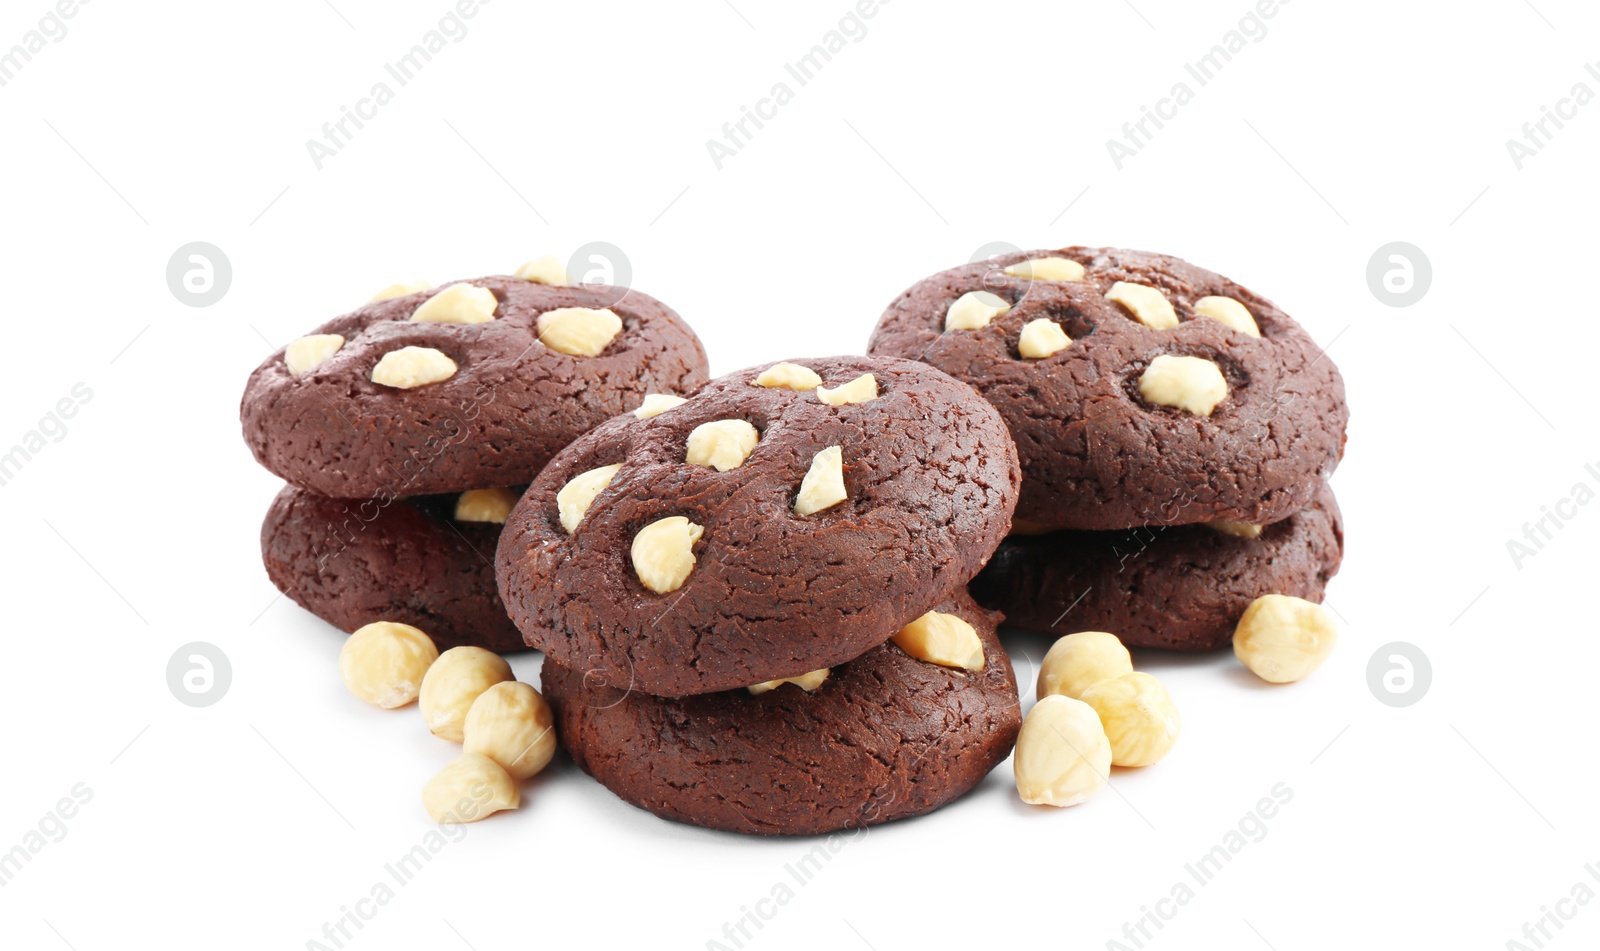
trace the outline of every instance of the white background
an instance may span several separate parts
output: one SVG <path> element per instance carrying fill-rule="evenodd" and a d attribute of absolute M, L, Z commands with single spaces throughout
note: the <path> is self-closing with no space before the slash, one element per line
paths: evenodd
<path fill-rule="evenodd" d="M 1335 655 L 1310 681 L 1276 690 L 1255 682 L 1230 658 L 1136 657 L 1167 682 L 1185 718 L 1174 754 L 1074 810 L 1033 810 L 1016 800 L 1007 763 L 957 805 L 853 839 L 804 887 L 784 871 L 822 840 L 745 839 L 657 821 L 561 764 L 527 788 L 523 810 L 471 826 L 344 945 L 353 948 L 703 947 L 785 880 L 795 892 L 744 948 L 1107 947 L 1280 781 L 1294 799 L 1146 948 L 1500 947 L 1570 892 L 1600 855 L 1593 801 L 1594 550 L 1600 506 L 1581 507 L 1539 554 L 1515 565 L 1506 542 L 1595 475 L 1595 217 L 1600 103 L 1586 106 L 1518 171 L 1504 144 L 1587 76 L 1600 14 L 1576 0 L 1291 2 L 1139 153 L 1116 170 L 1105 147 L 1252 8 L 1245 0 L 891 3 L 719 171 L 705 148 L 851 8 L 847 0 L 490 5 L 320 171 L 305 148 L 451 8 L 447 0 L 125 4 L 98 0 L 1 87 L 0 260 L 8 277 L 0 448 L 21 440 L 80 381 L 94 396 L 0 491 L 7 536 L 0 851 L 13 847 L 79 782 L 94 796 L 0 891 L 0 944 L 32 948 L 304 948 L 430 831 L 417 791 L 454 749 L 426 733 L 414 708 L 385 714 L 347 696 L 335 673 L 341 636 L 276 594 L 259 565 L 257 525 L 279 483 L 254 465 L 238 434 L 237 403 L 248 372 L 273 349 L 394 281 L 505 272 L 527 258 L 605 239 L 627 251 L 637 287 L 670 303 L 697 327 L 718 374 L 761 360 L 861 351 L 877 314 L 904 286 L 997 240 L 1028 247 L 1099 244 L 1174 252 L 1265 292 L 1310 329 L 1345 373 L 1353 413 L 1347 457 L 1334 482 L 1348 519 L 1348 559 L 1328 598 L 1346 625 Z M 186 307 L 166 286 L 167 258 L 191 240 L 215 243 L 232 260 L 233 286 L 214 307 Z M 232 660 L 232 689 L 213 707 L 182 706 L 167 689 L 167 659 L 189 641 L 212 642 Z M 1414 707 L 1386 707 L 1368 690 L 1367 660 L 1390 641 L 1414 643 L 1432 659 L 1433 687 Z M 1417 244 L 1432 262 L 1432 289 L 1413 307 L 1389 308 L 1367 287 L 1368 257 L 1396 239 Z M 6 0 L 0 51 L 36 27 L 47 0 Z M 1594 945 L 1600 910 L 1569 903 L 1557 947 Z M 1045 640 L 1011 638 L 1024 680 Z"/>

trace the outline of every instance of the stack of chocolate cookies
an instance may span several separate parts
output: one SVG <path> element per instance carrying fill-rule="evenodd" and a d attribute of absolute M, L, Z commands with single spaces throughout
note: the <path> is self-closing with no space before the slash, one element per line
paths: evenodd
<path fill-rule="evenodd" d="M 1018 457 L 1002 416 L 968 386 L 925 364 L 882 356 L 803 359 L 746 369 L 712 381 L 687 400 L 658 400 L 603 424 L 555 455 L 509 514 L 496 559 L 501 594 L 525 640 L 546 653 L 541 680 L 565 747 L 578 765 L 628 802 L 677 821 L 749 833 L 820 833 L 931 811 L 971 789 L 1011 751 L 1020 722 L 1016 682 L 994 632 L 999 616 L 974 604 L 964 587 L 990 557 L 1010 526 L 1019 486 Z"/>
<path fill-rule="evenodd" d="M 441 649 L 468 644 L 505 652 L 526 646 L 498 596 L 492 564 L 502 525 L 523 488 L 557 452 L 585 431 L 648 400 L 694 392 L 708 378 L 705 351 L 691 329 L 670 308 L 636 291 L 591 285 L 568 286 L 557 268 L 537 265 L 512 276 L 487 277 L 441 286 L 399 285 L 272 354 L 251 375 L 240 407 L 245 438 L 259 463 L 289 483 L 273 502 L 261 531 L 262 556 L 274 585 L 299 604 L 347 633 L 376 620 L 421 627 Z"/>
<path fill-rule="evenodd" d="M 1342 557 L 1344 528 L 1327 480 L 1342 456 L 1348 412 L 1339 371 L 1305 331 L 1272 302 L 1221 276 L 1169 256 L 1121 250 L 1073 247 L 1012 254 L 938 273 L 907 289 L 883 314 L 869 344 L 869 353 L 919 359 L 977 388 L 1002 415 L 1018 447 L 1023 477 L 1013 533 L 970 589 L 981 604 L 1004 612 L 1011 624 L 1057 635 L 1088 629 L 1115 632 L 1127 645 L 1201 652 L 1226 646 L 1245 607 L 1262 594 L 1285 594 L 1319 602 Z"/>

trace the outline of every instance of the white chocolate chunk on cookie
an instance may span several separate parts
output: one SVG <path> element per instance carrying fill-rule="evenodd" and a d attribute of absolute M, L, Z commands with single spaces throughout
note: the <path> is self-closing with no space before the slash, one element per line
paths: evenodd
<path fill-rule="evenodd" d="M 803 517 L 811 515 L 845 501 L 848 497 L 843 478 L 842 463 L 842 446 L 830 446 L 816 453 L 802 482 L 794 506 L 795 513 Z"/>
<path fill-rule="evenodd" d="M 643 419 L 652 418 L 668 410 L 687 402 L 685 398 L 671 394 L 664 394 L 652 393 L 645 396 L 640 406 L 633 411 L 636 418 Z"/>
<path fill-rule="evenodd" d="M 987 326 L 993 318 L 1008 311 L 1012 305 L 999 296 L 987 291 L 975 291 L 964 294 L 952 303 L 946 313 L 945 324 L 945 331 L 982 329 Z"/>
<path fill-rule="evenodd" d="M 944 666 L 980 671 L 986 666 L 982 641 L 971 624 L 956 615 L 930 611 L 900 629 L 892 638 L 893 642 L 909 655 L 919 660 Z"/>
<path fill-rule="evenodd" d="M 1263 526 L 1246 522 L 1230 520 L 1215 520 L 1203 524 L 1219 533 L 1246 539 L 1255 539 L 1261 537 Z"/>
<path fill-rule="evenodd" d="M 573 533 L 585 515 L 597 495 L 607 487 L 621 467 L 620 463 L 589 470 L 573 477 L 558 492 L 556 498 L 559 521 L 568 534 Z"/>
<path fill-rule="evenodd" d="M 1192 307 L 1196 315 L 1215 319 L 1234 329 L 1254 337 L 1261 337 L 1260 331 L 1255 320 L 1247 308 L 1240 302 L 1233 298 L 1222 296 L 1207 296 L 1196 301 Z"/>
<path fill-rule="evenodd" d="M 631 548 L 631 556 L 636 575 L 645 587 L 658 594 L 665 594 L 677 590 L 688 578 L 697 562 L 691 548 L 703 535 L 704 528 L 682 516 L 672 516 L 648 524 L 635 535 Z"/>
<path fill-rule="evenodd" d="M 457 364 L 442 352 L 433 348 L 409 346 L 385 353 L 371 372 L 371 381 L 381 385 L 402 389 L 410 389 L 450 379 L 457 371 Z"/>
<path fill-rule="evenodd" d="M 572 356 L 593 357 L 602 352 L 620 332 L 623 326 L 621 318 L 610 310 L 574 307 L 555 309 L 542 313 L 537 320 L 539 340 L 552 350 Z"/>
<path fill-rule="evenodd" d="M 1138 384 L 1139 393 L 1147 403 L 1178 408 L 1200 416 L 1209 416 L 1217 405 L 1225 399 L 1229 392 L 1227 382 L 1217 364 L 1204 358 L 1188 356 L 1161 355 L 1152 360 L 1140 377 Z"/>
<path fill-rule="evenodd" d="M 410 319 L 414 322 L 429 322 L 475 324 L 493 321 L 498 303 L 493 292 L 488 289 L 465 283 L 457 283 L 437 292 L 414 311 Z"/>
<path fill-rule="evenodd" d="M 769 367 L 756 377 L 754 385 L 771 388 L 783 388 L 799 391 L 805 391 L 818 387 L 822 383 L 820 376 L 810 369 L 801 365 L 785 362 L 781 362 Z"/>
<path fill-rule="evenodd" d="M 759 695 L 775 689 L 785 684 L 795 684 L 808 693 L 816 690 L 826 681 L 831 671 L 827 668 L 821 668 L 798 676 L 767 681 L 759 684 L 751 685 L 746 688 L 751 695 Z"/>
<path fill-rule="evenodd" d="M 1020 356 L 1029 359 L 1042 359 L 1053 355 L 1070 346 L 1072 341 L 1056 322 L 1047 318 L 1041 318 L 1028 322 L 1023 328 L 1019 337 L 1018 348 Z"/>
<path fill-rule="evenodd" d="M 420 280 L 397 283 L 386 286 L 371 297 L 369 303 L 377 302 L 407 296 L 429 290 L 433 286 L 431 282 Z"/>
<path fill-rule="evenodd" d="M 864 403 L 878 397 L 879 393 L 875 376 L 869 372 L 831 389 L 819 385 L 816 390 L 819 401 L 829 405 L 839 406 Z"/>
<path fill-rule="evenodd" d="M 686 442 L 686 462 L 690 464 L 710 466 L 722 473 L 742 465 L 759 442 L 759 433 L 751 423 L 742 419 L 724 419 L 700 424 L 689 435 Z"/>
<path fill-rule="evenodd" d="M 511 489 L 503 487 L 468 490 L 458 497 L 453 516 L 456 521 L 497 523 L 504 524 L 519 498 Z"/>
<path fill-rule="evenodd" d="M 1023 261 L 1006 267 L 1004 271 L 1007 275 L 1031 280 L 1053 282 L 1075 282 L 1083 280 L 1085 273 L 1084 267 L 1076 261 L 1061 256 L 1049 256 Z"/>
<path fill-rule="evenodd" d="M 1179 321 L 1171 302 L 1160 289 L 1147 285 L 1120 281 L 1113 284 L 1106 294 L 1107 299 L 1122 305 L 1141 323 L 1150 328 L 1158 330 L 1170 329 L 1177 326 Z"/>
<path fill-rule="evenodd" d="M 315 334 L 301 337 L 287 345 L 284 356 L 286 366 L 293 376 L 299 377 L 327 360 L 340 350 L 345 342 L 345 337 L 335 334 Z"/>
<path fill-rule="evenodd" d="M 526 262 L 516 270 L 514 276 L 527 281 L 555 286 L 564 286 L 569 284 L 564 263 L 555 257 L 546 255 Z"/>

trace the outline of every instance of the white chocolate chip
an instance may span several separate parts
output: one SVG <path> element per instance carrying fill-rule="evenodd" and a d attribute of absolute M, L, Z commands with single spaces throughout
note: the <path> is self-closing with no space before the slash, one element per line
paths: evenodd
<path fill-rule="evenodd" d="M 476 646 L 459 646 L 444 652 L 429 668 L 421 683 L 419 694 L 419 705 L 429 730 L 436 736 L 457 743 L 462 742 L 465 718 L 477 697 L 494 684 L 515 679 L 506 660 L 495 653 Z"/>
<path fill-rule="evenodd" d="M 284 357 L 286 366 L 293 376 L 299 377 L 327 360 L 340 350 L 345 342 L 345 337 L 335 334 L 315 334 L 298 338 L 286 346 Z"/>
<path fill-rule="evenodd" d="M 1216 520 L 1205 523 L 1208 527 L 1222 534 L 1248 539 L 1259 538 L 1262 533 L 1263 526 L 1246 522 L 1229 520 Z"/>
<path fill-rule="evenodd" d="M 842 461 L 842 446 L 830 446 L 816 453 L 802 482 L 794 506 L 795 514 L 802 516 L 808 516 L 844 501 L 848 498 L 843 478 Z"/>
<path fill-rule="evenodd" d="M 478 753 L 463 753 L 426 783 L 422 791 L 422 802 L 427 813 L 436 823 L 462 823 L 480 820 L 498 811 L 519 808 L 520 794 L 511 776 L 498 764 L 488 757 Z"/>
<path fill-rule="evenodd" d="M 1101 681 L 1134 672 L 1130 653 L 1115 635 L 1106 632 L 1084 631 L 1060 637 L 1050 648 L 1042 660 L 1037 685 L 1037 696 L 1061 695 L 1080 700 L 1086 689 Z"/>
<path fill-rule="evenodd" d="M 553 712 L 544 698 L 529 684 L 513 681 L 494 684 L 477 697 L 469 710 L 464 725 L 464 750 L 468 753 L 479 753 L 495 761 L 515 780 L 525 780 L 540 772 L 553 758 L 556 747 Z"/>
<path fill-rule="evenodd" d="M 564 263 L 552 256 L 546 255 L 527 262 L 517 269 L 514 276 L 532 282 L 555 286 L 564 286 L 569 284 Z"/>
<path fill-rule="evenodd" d="M 1077 805 L 1093 797 L 1107 783 L 1112 757 L 1111 747 L 1097 713 L 1084 702 L 1055 694 L 1040 699 L 1026 717 L 1017 738 L 1013 763 L 1017 790 L 1025 803 L 1064 807 Z"/>
<path fill-rule="evenodd" d="M 1261 337 L 1257 323 L 1247 308 L 1240 302 L 1235 299 L 1223 296 L 1207 296 L 1196 301 L 1193 306 L 1194 313 L 1200 316 L 1213 318 L 1234 329 L 1254 337 Z"/>
<path fill-rule="evenodd" d="M 418 280 L 409 282 L 397 283 L 386 286 L 369 299 L 369 303 L 393 299 L 426 291 L 432 288 L 432 282 Z"/>
<path fill-rule="evenodd" d="M 721 473 L 742 466 L 759 441 L 759 433 L 751 423 L 741 419 L 724 419 L 700 424 L 689 435 L 686 442 L 686 464 L 711 466 Z"/>
<path fill-rule="evenodd" d="M 1179 408 L 1199 416 L 1209 416 L 1217 405 L 1225 399 L 1229 392 L 1226 380 L 1217 364 L 1207 359 L 1189 356 L 1160 355 L 1153 360 L 1141 375 L 1138 386 L 1141 397 L 1148 403 Z"/>
<path fill-rule="evenodd" d="M 378 384 L 403 389 L 410 389 L 450 379 L 457 372 L 457 364 L 438 349 L 413 346 L 408 346 L 386 353 L 376 364 L 371 374 L 371 381 Z"/>
<path fill-rule="evenodd" d="M 1019 353 L 1023 358 L 1040 359 L 1051 356 L 1070 346 L 1072 341 L 1056 322 L 1047 318 L 1038 318 L 1024 325 L 1018 343 Z"/>
<path fill-rule="evenodd" d="M 820 377 L 811 369 L 794 363 L 782 362 L 769 367 L 756 377 L 754 384 L 759 386 L 773 388 L 785 388 L 797 391 L 806 391 L 819 386 L 822 382 Z"/>
<path fill-rule="evenodd" d="M 892 641 L 910 656 L 929 663 L 975 671 L 985 669 L 984 645 L 972 625 L 956 615 L 930 611 L 905 626 L 893 635 Z"/>
<path fill-rule="evenodd" d="M 571 535 L 583 518 L 596 496 L 606 487 L 621 468 L 621 464 L 614 464 L 589 470 L 574 477 L 566 483 L 556 496 L 559 519 L 564 529 Z"/>
<path fill-rule="evenodd" d="M 504 524 L 519 498 L 511 489 L 502 487 L 468 490 L 458 497 L 454 513 L 454 520 L 466 522 L 483 522 Z"/>
<path fill-rule="evenodd" d="M 634 538 L 630 549 L 635 572 L 643 585 L 654 593 L 663 594 L 677 590 L 687 579 L 697 562 L 691 548 L 702 536 L 704 527 L 681 516 L 671 516 L 646 525 Z"/>
<path fill-rule="evenodd" d="M 465 283 L 457 283 L 437 292 L 414 311 L 410 319 L 415 322 L 430 322 L 476 324 L 494 320 L 498 302 L 493 292 L 488 289 Z"/>
<path fill-rule="evenodd" d="M 596 309 L 573 307 L 552 309 L 543 313 L 537 318 L 539 340 L 552 350 L 572 356 L 593 357 L 602 352 L 621 331 L 623 324 L 621 318 L 609 309 Z"/>
<path fill-rule="evenodd" d="M 775 689 L 785 684 L 795 684 L 807 692 L 811 692 L 819 688 L 827 679 L 831 671 L 827 668 L 811 671 L 795 677 L 783 678 L 752 685 L 746 688 L 751 695 L 759 695 Z"/>
<path fill-rule="evenodd" d="M 1083 692 L 1081 699 L 1098 713 L 1111 747 L 1113 765 L 1124 767 L 1143 767 L 1157 762 L 1171 750 L 1179 735 L 1181 722 L 1177 709 L 1166 689 L 1157 678 L 1145 672 L 1132 672 L 1093 684 Z"/>
<path fill-rule="evenodd" d="M 1147 285 L 1120 281 L 1113 284 L 1106 294 L 1107 299 L 1120 304 L 1129 310 L 1138 321 L 1151 329 L 1162 330 L 1176 327 L 1179 321 L 1170 300 L 1157 288 Z"/>
<path fill-rule="evenodd" d="M 823 386 L 817 386 L 817 395 L 820 401 L 826 404 L 836 406 L 864 403 L 876 398 L 879 394 L 875 376 L 869 372 L 831 389 Z"/>
<path fill-rule="evenodd" d="M 1337 642 L 1338 630 L 1331 612 L 1323 606 L 1300 598 L 1276 594 L 1269 594 L 1258 598 L 1247 607 L 1238 624 L 1233 639 L 1235 656 L 1260 678 L 1271 683 L 1287 683 L 1301 680 L 1316 670 L 1330 654 Z"/>
<path fill-rule="evenodd" d="M 647 419 L 658 415 L 670 409 L 687 402 L 686 398 L 670 394 L 662 394 L 652 393 L 645 396 L 640 406 L 633 411 L 635 416 L 640 419 Z"/>
<path fill-rule="evenodd" d="M 1084 267 L 1076 261 L 1058 256 L 1049 256 L 1023 261 L 1006 267 L 1004 271 L 1007 275 L 1031 280 L 1053 282 L 1075 282 L 1083 280 L 1085 273 Z"/>
<path fill-rule="evenodd" d="M 339 657 L 340 677 L 353 695 L 376 706 L 389 709 L 406 705 L 417 697 L 424 675 L 440 654 L 432 641 L 421 629 L 395 622 L 373 622 L 358 629 L 346 640 Z"/>
<path fill-rule="evenodd" d="M 1012 305 L 999 296 L 987 291 L 975 291 L 964 294 L 952 303 L 946 314 L 945 331 L 980 329 L 986 327 L 993 318 L 1008 311 Z"/>

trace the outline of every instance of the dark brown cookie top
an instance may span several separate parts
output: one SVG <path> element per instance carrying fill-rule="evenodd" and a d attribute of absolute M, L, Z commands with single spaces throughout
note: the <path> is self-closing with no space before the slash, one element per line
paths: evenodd
<path fill-rule="evenodd" d="M 837 667 L 812 691 L 790 683 L 756 696 L 745 689 L 669 700 L 605 686 L 598 678 L 546 660 L 540 688 L 557 714 L 559 738 L 576 763 L 624 800 L 668 819 L 718 829 L 757 834 L 816 834 L 879 823 L 931 811 L 969 791 L 1009 754 L 1021 723 L 1016 680 L 994 631 L 999 615 L 984 612 L 961 591 L 936 607 L 970 623 L 983 643 L 985 664 L 978 672 L 915 660 L 891 642 Z"/>
<path fill-rule="evenodd" d="M 868 352 L 920 359 L 976 387 L 1002 412 L 1018 445 L 1024 476 L 1016 517 L 1048 529 L 1106 529 L 1230 519 L 1265 524 L 1304 507 L 1342 456 L 1348 414 L 1341 374 L 1306 332 L 1271 302 L 1228 279 L 1170 256 L 1125 250 L 1072 247 L 1056 251 L 1021 252 L 941 272 L 914 285 L 888 307 L 871 338 Z M 1228 392 L 1207 416 L 1143 398 L 1139 380 L 1161 357 L 1194 357 L 1214 364 Z M 949 307 L 965 293 L 989 291 L 1011 306 L 979 329 L 944 330 Z M 1047 356 L 1026 359 L 1018 345 L 1026 325 L 1041 318 L 1061 329 L 1072 344 Z M 1044 257 L 1066 258 L 1085 269 L 1080 280 L 1048 281 L 1008 275 L 1006 267 Z M 1241 305 L 1259 329 L 1260 337 L 1195 312 L 1197 301 L 1227 297 Z M 1118 281 L 1153 288 L 1148 326 L 1135 316 L 1134 309 L 1107 297 Z"/>
<path fill-rule="evenodd" d="M 1240 537 L 1207 525 L 1151 527 L 1117 531 L 1067 532 L 1007 539 L 969 588 L 981 604 L 1003 611 L 1011 625 L 1060 636 L 1085 629 L 1115 633 L 1127 646 L 1203 652 L 1228 646 L 1240 616 L 1253 600 L 1267 594 L 1282 594 L 1320 602 L 1329 579 L 1338 571 L 1343 555 L 1343 521 L 1332 491 L 1324 483 L 1310 506 L 1280 521 L 1262 527 L 1258 538 Z"/>
<path fill-rule="evenodd" d="M 863 402 L 829 406 L 814 387 L 801 390 L 755 383 L 766 367 L 749 368 L 714 380 L 686 403 L 646 419 L 627 413 L 574 442 L 540 474 L 511 516 L 500 544 L 497 566 L 502 596 L 528 641 L 562 664 L 616 685 L 667 697 L 727 690 L 842 663 L 883 642 L 977 572 L 1008 529 L 1019 477 L 1014 447 L 999 416 L 974 390 L 923 364 L 889 358 L 837 357 L 792 361 L 831 389 L 871 374 L 878 395 Z M 692 543 L 693 564 L 679 587 L 653 591 L 640 578 L 657 559 L 634 557 L 637 538 L 651 538 L 661 520 L 676 518 L 701 528 Z M 687 461 L 692 434 L 703 424 L 729 420 L 759 438 L 742 463 L 725 471 Z M 808 473 L 835 446 L 846 499 L 807 516 L 794 510 Z M 558 495 L 575 477 L 612 465 L 621 465 L 570 533 L 561 521 Z M 687 544 L 681 522 L 675 540 Z"/>
<path fill-rule="evenodd" d="M 289 485 L 276 496 L 261 527 L 262 560 L 273 583 L 296 603 L 346 633 L 378 620 L 412 624 L 429 635 L 441 651 L 464 643 L 502 652 L 525 649 L 523 639 L 507 615 L 496 586 L 492 562 L 503 523 L 481 519 L 509 508 L 521 490 L 497 489 L 468 493 L 465 507 L 457 514 L 463 496 L 454 494 L 395 499 L 351 500 L 331 499 Z"/>
<path fill-rule="evenodd" d="M 637 406 L 647 393 L 690 394 L 708 377 L 705 353 L 693 331 L 666 305 L 634 290 L 615 302 L 619 289 L 596 286 L 553 286 L 498 275 L 462 282 L 489 291 L 494 297 L 493 319 L 477 323 L 413 321 L 413 314 L 446 286 L 408 296 L 369 303 L 316 329 L 313 334 L 343 337 L 338 351 L 296 376 L 281 350 L 266 359 L 252 374 L 240 405 L 244 436 L 259 463 L 291 483 L 331 497 L 362 498 L 460 491 L 482 486 L 526 483 L 561 447 L 599 423 Z M 539 326 L 541 315 L 567 308 L 607 309 L 620 319 L 621 328 L 595 356 L 572 355 L 540 341 L 564 339 Z M 373 382 L 374 370 L 387 355 L 408 347 L 437 350 L 456 365 L 448 379 L 406 389 Z"/>

